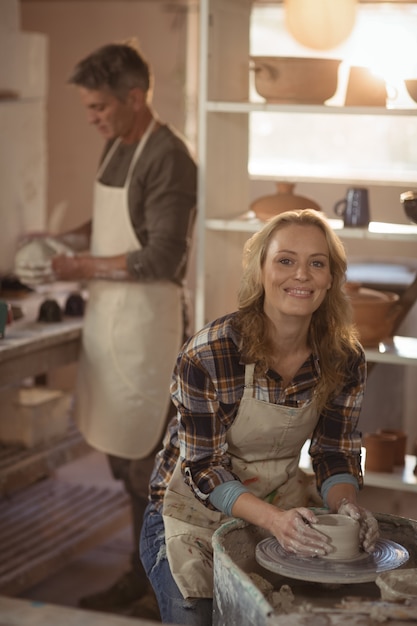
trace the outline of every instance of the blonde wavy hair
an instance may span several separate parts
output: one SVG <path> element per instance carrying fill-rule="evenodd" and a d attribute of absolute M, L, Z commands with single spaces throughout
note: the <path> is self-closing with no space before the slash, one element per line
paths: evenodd
<path fill-rule="evenodd" d="M 332 284 L 319 308 L 313 313 L 309 331 L 308 341 L 311 348 L 319 357 L 321 376 L 315 396 L 320 406 L 324 406 L 331 395 L 343 386 L 350 359 L 360 352 L 357 333 L 352 323 L 351 304 L 343 289 L 346 278 L 347 260 L 342 242 L 329 225 L 325 217 L 316 210 L 304 209 L 282 213 L 271 220 L 258 232 L 247 241 L 243 253 L 243 273 L 238 294 L 239 312 L 237 319 L 238 330 L 242 337 L 242 352 L 247 362 L 257 362 L 259 367 L 266 368 L 272 353 L 269 330 L 269 322 L 264 312 L 264 289 L 262 279 L 262 271 L 270 243 L 276 232 L 290 225 L 305 226 L 314 226 L 322 231 L 328 244 L 330 268 Z"/>

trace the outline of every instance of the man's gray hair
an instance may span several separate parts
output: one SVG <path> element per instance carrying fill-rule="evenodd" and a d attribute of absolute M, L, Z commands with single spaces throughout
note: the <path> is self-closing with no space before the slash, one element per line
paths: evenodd
<path fill-rule="evenodd" d="M 151 85 L 151 71 L 147 62 L 136 49 L 129 45 L 123 44 L 108 44 L 96 50 L 80 61 L 75 67 L 73 72 L 68 81 L 69 83 L 92 90 L 100 90 L 107 87 L 119 100 L 124 100 L 130 89 L 139 88 L 147 94 Z"/>

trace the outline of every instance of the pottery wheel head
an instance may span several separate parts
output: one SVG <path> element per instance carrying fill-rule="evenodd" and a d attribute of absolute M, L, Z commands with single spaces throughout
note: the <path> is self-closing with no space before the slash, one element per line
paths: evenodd
<path fill-rule="evenodd" d="M 274 537 L 269 537 L 259 542 L 256 547 L 255 554 L 257 562 L 268 570 L 293 579 L 315 582 L 345 584 L 371 582 L 382 572 L 395 569 L 404 564 L 410 558 L 407 549 L 395 542 L 387 539 L 379 539 L 374 553 L 370 554 L 362 552 L 355 558 L 347 560 L 333 560 L 316 557 L 300 557 L 285 551 Z"/>

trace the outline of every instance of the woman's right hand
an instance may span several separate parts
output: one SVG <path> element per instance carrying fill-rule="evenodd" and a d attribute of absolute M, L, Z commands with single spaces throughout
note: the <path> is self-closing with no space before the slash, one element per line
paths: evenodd
<path fill-rule="evenodd" d="M 250 492 L 241 494 L 236 500 L 232 508 L 232 515 L 265 529 L 276 538 L 283 548 L 288 552 L 307 557 L 322 556 L 331 551 L 330 539 L 312 527 L 318 520 L 313 511 L 305 507 L 300 507 L 287 510 L 279 509 L 274 505 L 258 498 Z"/>
<path fill-rule="evenodd" d="M 287 510 L 282 510 L 276 509 L 276 513 L 272 515 L 270 530 L 275 537 L 286 551 L 305 557 L 322 556 L 326 555 L 330 550 L 330 540 L 324 535 L 315 529 L 310 525 L 317 522 L 317 518 L 311 510 L 303 507 Z"/>

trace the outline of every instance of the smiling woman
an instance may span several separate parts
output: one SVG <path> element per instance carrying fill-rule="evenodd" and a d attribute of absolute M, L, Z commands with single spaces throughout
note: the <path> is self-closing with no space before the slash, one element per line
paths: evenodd
<path fill-rule="evenodd" d="M 158 599 L 163 622 L 205 626 L 212 623 L 213 565 L 212 534 L 231 516 L 261 527 L 276 538 L 285 551 L 304 557 L 324 556 L 331 548 L 327 538 L 311 526 L 318 520 L 310 507 L 310 490 L 298 472 L 299 453 L 312 431 L 310 451 L 320 495 L 330 510 L 355 519 L 360 523 L 362 547 L 372 553 L 378 534 L 378 525 L 370 512 L 357 506 L 356 491 L 362 484 L 360 457 L 361 443 L 357 426 L 365 383 L 365 357 L 352 326 L 347 298 L 342 288 L 346 269 L 344 246 L 319 211 L 306 209 L 280 213 L 249 239 L 244 250 L 238 310 L 210 322 L 186 342 L 177 358 L 170 393 L 178 412 L 167 430 L 163 448 L 157 455 L 150 485 L 151 501 L 146 511 L 141 539 L 141 557 Z"/>

